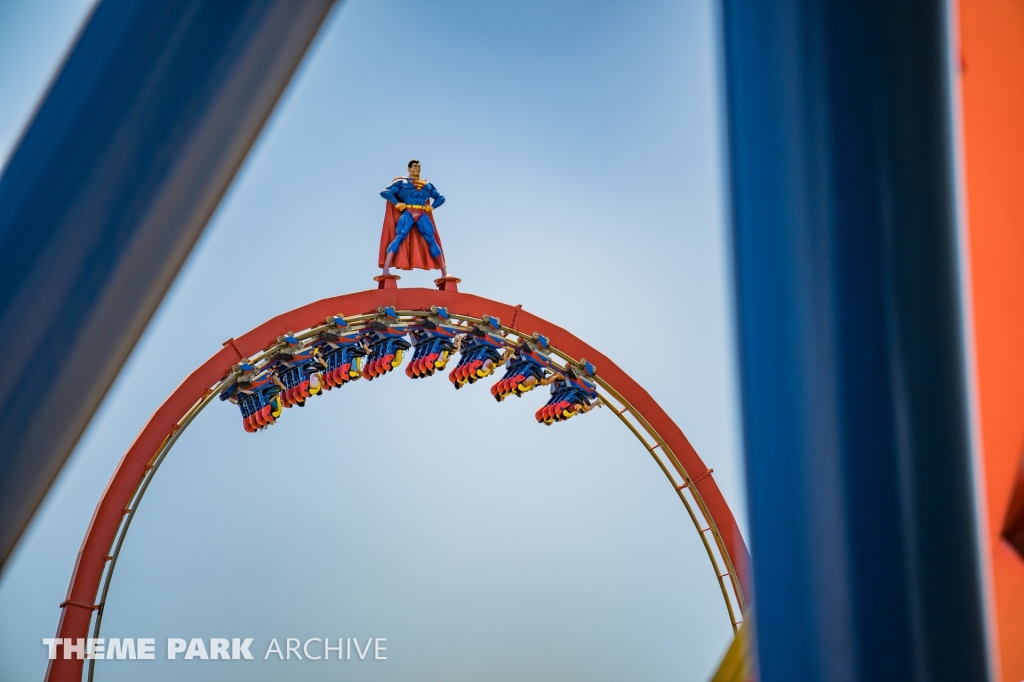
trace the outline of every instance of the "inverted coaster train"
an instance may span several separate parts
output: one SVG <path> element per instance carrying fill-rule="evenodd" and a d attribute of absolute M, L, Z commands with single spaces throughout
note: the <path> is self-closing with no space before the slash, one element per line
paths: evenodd
<path fill-rule="evenodd" d="M 535 413 L 538 422 L 550 425 L 600 406 L 594 366 L 584 359 L 557 363 L 547 338 L 538 332 L 529 337 L 512 334 L 501 328 L 500 319 L 485 314 L 481 320 L 463 316 L 453 319 L 445 307 L 433 306 L 427 311 L 404 311 L 404 316 L 388 305 L 371 314 L 358 315 L 348 319 L 341 315 L 328 316 L 325 323 L 296 336 L 291 331 L 278 338 L 277 345 L 257 358 L 244 359 L 233 368 L 234 378 L 220 394 L 221 400 L 228 400 L 240 407 L 245 431 L 256 432 L 276 422 L 286 408 L 305 405 L 306 400 L 359 378 L 372 380 L 398 368 L 407 350 L 414 348 L 414 356 L 405 373 L 412 379 L 428 377 L 445 368 L 452 354 L 459 352 L 460 360 L 448 376 L 456 389 L 491 375 L 500 364 L 507 367 L 504 378 L 492 385 L 491 393 L 499 402 L 511 395 L 520 396 L 539 386 L 552 385 L 550 400 Z"/>

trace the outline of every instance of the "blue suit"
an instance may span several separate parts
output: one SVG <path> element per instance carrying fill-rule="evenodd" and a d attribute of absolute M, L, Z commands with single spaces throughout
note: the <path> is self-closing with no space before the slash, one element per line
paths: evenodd
<path fill-rule="evenodd" d="M 399 178 L 381 192 L 381 196 L 392 204 L 403 203 L 412 206 L 439 208 L 446 200 L 431 183 L 424 181 L 414 181 L 408 178 Z M 429 247 L 431 256 L 436 259 L 441 256 L 442 252 L 435 236 L 435 228 L 428 212 L 425 208 L 407 208 L 401 215 L 396 224 L 396 236 L 387 249 L 388 253 L 396 254 L 400 246 L 414 226 L 418 229 Z"/>

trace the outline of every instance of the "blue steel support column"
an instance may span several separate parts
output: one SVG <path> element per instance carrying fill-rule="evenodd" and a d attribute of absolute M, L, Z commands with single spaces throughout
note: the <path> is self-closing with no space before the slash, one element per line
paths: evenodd
<path fill-rule="evenodd" d="M 809 680 L 984 680 L 988 676 L 974 509 L 958 265 L 946 5 L 935 0 L 868 0 L 864 2 L 725 0 L 723 8 L 733 197 L 735 265 L 758 649 L 762 682 Z"/>
<path fill-rule="evenodd" d="M 173 2 L 104 0 L 98 4 L 0 178 L 0 338 L 6 346 L 0 384 L 0 564 L 4 562 L 214 210 L 331 7 L 334 0 L 184 0 Z"/>

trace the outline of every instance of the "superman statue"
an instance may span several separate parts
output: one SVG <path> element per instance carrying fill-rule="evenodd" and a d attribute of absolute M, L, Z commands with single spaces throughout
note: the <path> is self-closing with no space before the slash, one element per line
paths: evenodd
<path fill-rule="evenodd" d="M 379 266 L 383 268 L 383 274 L 388 275 L 391 266 L 406 270 L 415 269 L 440 269 L 443 277 L 447 276 L 446 267 L 439 236 L 433 220 L 433 210 L 441 206 L 445 200 L 431 183 L 420 179 L 420 161 L 414 159 L 408 163 L 408 177 L 398 177 L 380 195 L 387 201 L 379 252 Z"/>

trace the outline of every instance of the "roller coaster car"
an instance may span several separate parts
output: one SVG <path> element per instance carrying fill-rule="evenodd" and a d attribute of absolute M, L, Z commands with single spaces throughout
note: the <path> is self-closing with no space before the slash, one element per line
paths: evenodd
<path fill-rule="evenodd" d="M 507 370 L 503 378 L 491 386 L 491 393 L 499 403 L 511 395 L 521 396 L 525 393 L 539 386 L 547 385 L 552 382 L 559 371 L 556 365 L 552 362 L 548 353 L 549 343 L 546 337 L 535 333 L 533 339 L 524 338 L 520 344 L 513 349 L 513 354 L 507 361 Z"/>
<path fill-rule="evenodd" d="M 304 345 L 290 332 L 277 340 L 285 344 L 273 362 L 268 366 L 276 382 L 281 389 L 280 400 L 283 407 L 304 406 L 306 399 L 321 392 L 322 386 L 320 372 L 322 365 L 319 356 L 319 349 L 312 345 Z"/>
<path fill-rule="evenodd" d="M 451 354 L 455 352 L 458 329 L 451 323 L 451 319 L 446 309 L 442 307 L 432 306 L 430 310 L 433 314 L 423 319 L 416 328 L 410 328 L 409 332 L 415 350 L 413 357 L 406 370 L 406 375 L 413 379 L 431 376 L 446 366 Z"/>
<path fill-rule="evenodd" d="M 320 361 L 325 370 L 322 372 L 324 389 L 329 390 L 361 377 L 362 359 L 367 353 L 359 332 L 352 331 L 342 316 L 332 316 L 327 319 L 327 325 L 316 343 L 320 356 Z"/>
<path fill-rule="evenodd" d="M 460 361 L 448 376 L 457 390 L 467 383 L 473 383 L 492 374 L 496 367 L 503 363 L 506 358 L 504 352 L 506 345 L 505 340 L 500 334 L 500 319 L 487 315 L 483 315 L 483 325 L 474 325 L 472 331 L 459 338 Z"/>
<path fill-rule="evenodd" d="M 253 433 L 274 423 L 281 414 L 283 409 L 279 396 L 280 388 L 274 379 L 274 375 L 266 369 L 260 370 L 247 362 L 243 362 L 233 368 L 240 373 L 235 382 L 219 395 L 220 399 L 229 401 L 239 406 L 242 414 L 244 430 Z"/>
<path fill-rule="evenodd" d="M 570 364 L 552 383 L 552 394 L 547 404 L 538 410 L 535 416 L 538 422 L 548 425 L 558 421 L 564 421 L 578 414 L 589 411 L 599 404 L 594 366 L 582 358 L 579 365 Z"/>
<path fill-rule="evenodd" d="M 369 328 L 362 336 L 369 348 L 369 355 L 361 374 L 365 379 L 370 380 L 383 375 L 398 367 L 402 361 L 404 351 L 411 347 L 411 343 L 404 338 L 408 331 L 405 325 L 399 324 L 399 316 L 392 307 L 380 308 L 378 317 L 374 319 Z"/>

